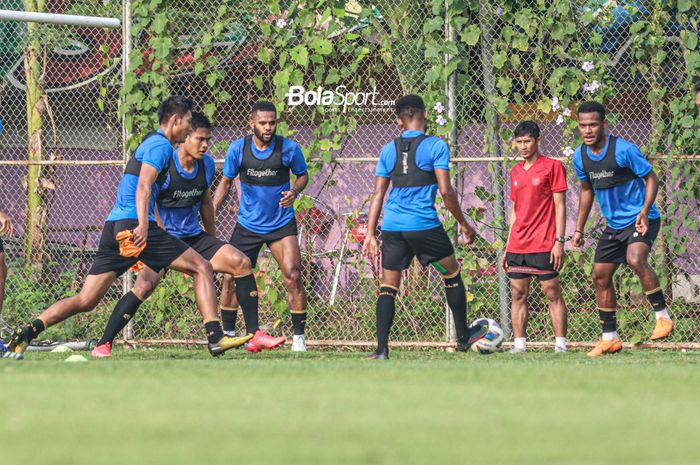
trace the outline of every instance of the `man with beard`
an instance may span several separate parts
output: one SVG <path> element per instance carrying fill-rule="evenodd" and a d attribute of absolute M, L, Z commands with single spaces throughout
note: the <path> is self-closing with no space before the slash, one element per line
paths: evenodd
<path fill-rule="evenodd" d="M 294 332 L 292 351 L 306 351 L 304 334 L 307 302 L 301 279 L 301 257 L 297 237 L 298 233 L 293 206 L 295 200 L 308 183 L 307 167 L 300 146 L 292 140 L 276 135 L 277 115 L 275 106 L 269 101 L 259 101 L 253 106 L 250 117 L 252 134 L 234 141 L 230 146 L 226 156 L 222 180 L 216 190 L 214 198 L 214 206 L 217 211 L 228 195 L 234 178 L 240 176 L 241 194 L 236 226 L 229 242 L 247 256 L 255 268 L 261 247 L 266 244 L 283 273 Z M 250 352 L 275 349 L 285 341 L 283 337 L 275 338 L 260 330 L 257 310 L 251 311 L 242 308 L 246 329 L 253 337 L 246 346 Z M 234 330 L 235 319 L 223 316 L 225 332 Z M 296 176 L 292 186 L 290 172 Z"/>

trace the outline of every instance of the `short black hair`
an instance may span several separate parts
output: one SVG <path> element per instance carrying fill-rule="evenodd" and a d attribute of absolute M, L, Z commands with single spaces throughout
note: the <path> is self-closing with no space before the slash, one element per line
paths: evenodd
<path fill-rule="evenodd" d="M 540 138 L 540 129 L 537 123 L 531 120 L 527 120 L 518 124 L 514 130 L 513 137 L 516 138 L 529 135 L 534 138 Z"/>
<path fill-rule="evenodd" d="M 251 112 L 251 116 L 254 116 L 257 112 L 261 111 L 266 112 L 274 112 L 276 115 L 276 106 L 271 102 L 262 100 L 255 103 L 252 108 Z"/>
<path fill-rule="evenodd" d="M 176 95 L 168 98 L 160 103 L 157 113 L 158 113 L 159 123 L 163 124 L 169 120 L 174 115 L 182 116 L 191 111 L 193 107 L 193 102 L 189 99 L 183 96 Z"/>
<path fill-rule="evenodd" d="M 425 111 L 425 105 L 423 100 L 419 95 L 411 94 L 400 97 L 395 103 L 395 109 L 397 117 L 406 118 L 412 118 L 420 114 L 421 116 Z"/>
<path fill-rule="evenodd" d="M 202 128 L 209 130 L 213 129 L 211 123 L 204 113 L 196 112 L 192 112 L 192 116 L 191 125 L 192 131 L 196 131 L 197 129 Z"/>
<path fill-rule="evenodd" d="M 605 107 L 601 103 L 594 101 L 583 102 L 578 108 L 577 111 L 577 115 L 580 115 L 582 113 L 598 113 L 601 122 L 605 121 L 606 115 Z"/>

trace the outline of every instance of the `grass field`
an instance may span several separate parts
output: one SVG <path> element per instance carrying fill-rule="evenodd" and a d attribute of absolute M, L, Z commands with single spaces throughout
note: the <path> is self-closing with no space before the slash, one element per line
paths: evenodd
<path fill-rule="evenodd" d="M 390 362 L 366 362 L 360 353 L 314 352 L 298 355 L 285 351 L 253 355 L 240 350 L 212 360 L 203 349 L 117 350 L 111 359 L 74 364 L 62 363 L 67 354 L 29 353 L 25 362 L 0 360 L 0 406 L 3 420 L 0 429 L 0 457 L 4 463 L 49 464 L 287 464 L 699 464 L 700 460 L 700 353 L 631 351 L 591 361 L 582 352 L 565 354 L 537 353 L 484 356 L 426 351 L 394 351 Z"/>

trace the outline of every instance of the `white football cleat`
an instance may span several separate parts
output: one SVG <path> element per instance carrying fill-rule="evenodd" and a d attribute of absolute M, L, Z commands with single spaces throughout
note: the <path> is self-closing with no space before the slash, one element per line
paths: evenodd
<path fill-rule="evenodd" d="M 293 340 L 291 350 L 293 352 L 305 352 L 307 351 L 305 341 L 305 336 L 303 335 L 293 335 Z"/>
<path fill-rule="evenodd" d="M 557 353 L 566 353 L 567 351 L 567 349 L 568 348 L 556 345 L 555 344 L 554 352 Z"/>

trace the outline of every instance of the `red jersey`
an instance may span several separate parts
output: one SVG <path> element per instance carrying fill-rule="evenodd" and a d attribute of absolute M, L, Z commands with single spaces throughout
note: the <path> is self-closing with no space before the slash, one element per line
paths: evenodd
<path fill-rule="evenodd" d="M 550 252 L 556 239 L 556 217 L 553 193 L 564 192 L 568 189 L 565 170 L 563 164 L 559 161 L 540 155 L 533 165 L 525 169 L 525 161 L 520 162 L 512 168 L 510 175 L 510 197 L 514 204 L 515 220 L 511 229 L 507 248 L 507 252 L 518 253 L 535 253 Z"/>

